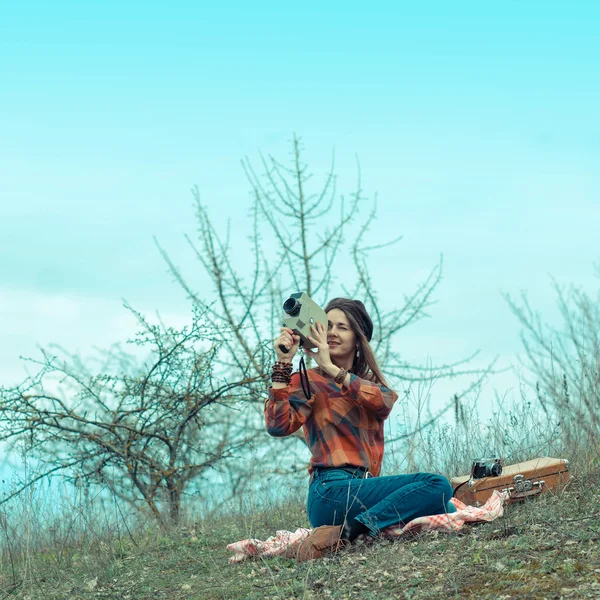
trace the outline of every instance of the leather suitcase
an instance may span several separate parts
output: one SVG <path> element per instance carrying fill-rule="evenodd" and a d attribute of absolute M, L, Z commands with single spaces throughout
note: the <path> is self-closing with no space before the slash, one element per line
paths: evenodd
<path fill-rule="evenodd" d="M 558 492 L 565 489 L 570 479 L 567 460 L 547 457 L 543 457 L 503 467 L 501 475 L 476 479 L 472 479 L 470 475 L 452 478 L 451 482 L 455 497 L 468 505 L 481 506 L 490 498 L 494 490 L 502 491 L 507 490 L 511 493 L 508 502 L 519 501 L 552 490 Z"/>

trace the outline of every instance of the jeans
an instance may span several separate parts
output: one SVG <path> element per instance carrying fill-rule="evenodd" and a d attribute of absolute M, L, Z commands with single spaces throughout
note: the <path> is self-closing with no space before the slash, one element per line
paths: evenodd
<path fill-rule="evenodd" d="M 415 518 L 429 515 L 455 512 L 456 508 L 450 501 L 453 490 L 448 480 L 444 476 L 428 473 L 420 473 L 379 477 L 362 478 L 360 470 L 353 474 L 340 469 L 316 469 L 309 490 L 307 509 L 310 522 L 313 527 L 325 525 L 342 525 L 345 520 L 355 519 L 361 522 L 374 536 L 387 527 L 405 524 Z"/>

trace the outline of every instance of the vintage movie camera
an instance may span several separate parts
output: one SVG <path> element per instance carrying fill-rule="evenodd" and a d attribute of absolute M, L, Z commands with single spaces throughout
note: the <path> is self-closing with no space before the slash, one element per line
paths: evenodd
<path fill-rule="evenodd" d="M 283 310 L 285 315 L 282 321 L 282 326 L 293 330 L 294 334 L 299 335 L 301 340 L 300 345 L 310 348 L 315 347 L 308 340 L 308 336 L 312 336 L 311 325 L 318 323 L 323 323 L 327 328 L 327 316 L 324 310 L 319 306 L 304 292 L 299 292 L 290 295 L 283 305 Z M 280 346 L 281 351 L 288 353 L 290 349 Z"/>

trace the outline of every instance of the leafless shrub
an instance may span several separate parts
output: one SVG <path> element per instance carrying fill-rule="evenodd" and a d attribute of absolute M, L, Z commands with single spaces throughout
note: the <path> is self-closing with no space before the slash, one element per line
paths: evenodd
<path fill-rule="evenodd" d="M 61 352 L 61 358 L 44 351 L 42 361 L 31 361 L 41 370 L 20 386 L 0 391 L 0 440 L 15 446 L 25 443 L 36 466 L 36 475 L 20 482 L 11 493 L 0 499 L 4 503 L 44 478 L 60 473 L 73 484 L 100 484 L 117 497 L 132 503 L 145 505 L 158 520 L 179 520 L 182 497 L 191 490 L 198 491 L 198 482 L 216 469 L 239 448 L 247 446 L 258 432 L 254 422 L 230 408 L 261 393 L 257 378 L 241 371 L 241 379 L 222 379 L 215 372 L 213 363 L 220 350 L 223 337 L 202 312 L 196 312 L 191 326 L 179 330 L 149 323 L 141 314 L 135 312 L 141 328 L 134 343 L 149 354 L 149 359 L 139 366 L 131 355 L 117 348 L 107 355 L 99 374 L 92 373 L 78 357 Z"/>
<path fill-rule="evenodd" d="M 192 190 L 197 211 L 198 241 L 188 238 L 189 244 L 212 283 L 212 295 L 197 291 L 160 245 L 160 250 L 171 272 L 194 304 L 202 308 L 222 329 L 233 334 L 224 344 L 221 366 L 227 368 L 232 378 L 239 378 L 243 372 L 268 381 L 270 361 L 265 359 L 265 352 L 271 358 L 269 340 L 277 336 L 283 301 L 291 291 L 304 291 L 324 307 L 335 285 L 347 296 L 363 300 L 374 320 L 375 330 L 371 343 L 389 381 L 424 382 L 462 376 L 481 381 L 492 369 L 473 369 L 468 364 L 478 353 L 441 365 L 421 365 L 411 363 L 395 349 L 394 343 L 405 328 L 429 316 L 428 310 L 434 302 L 433 295 L 442 278 L 442 259 L 411 293 L 399 289 L 392 307 L 384 310 L 371 275 L 369 260 L 378 252 L 393 253 L 402 237 L 370 244 L 367 239 L 370 228 L 377 221 L 376 202 L 369 203 L 363 193 L 359 167 L 355 190 L 347 197 L 336 198 L 336 180 L 333 161 L 322 185 L 315 191 L 309 191 L 312 176 L 302 158 L 302 144 L 294 135 L 290 167 L 269 156 L 261 156 L 261 173 L 257 171 L 249 160 L 242 161 L 252 192 L 250 249 L 242 255 L 252 257 L 253 270 L 245 274 L 236 267 L 235 252 L 229 230 L 221 237 L 214 226 L 207 207 L 201 202 L 198 187 Z M 283 471 L 291 473 L 299 469 L 299 461 L 286 453 L 282 458 L 285 464 Z M 460 400 L 465 392 L 461 390 L 439 413 L 444 412 Z M 262 412 L 262 401 L 256 411 Z"/>
<path fill-rule="evenodd" d="M 543 322 L 539 313 L 532 308 L 525 293 L 521 295 L 519 303 L 506 295 L 506 299 L 513 313 L 518 319 L 523 329 L 521 336 L 526 355 L 527 381 L 536 394 L 540 406 L 549 419 L 560 424 L 567 443 L 571 448 L 585 448 L 600 450 L 600 291 L 595 296 L 573 285 L 566 287 L 552 282 L 562 322 L 560 326 L 553 326 Z M 600 265 L 597 273 L 600 277 Z"/>

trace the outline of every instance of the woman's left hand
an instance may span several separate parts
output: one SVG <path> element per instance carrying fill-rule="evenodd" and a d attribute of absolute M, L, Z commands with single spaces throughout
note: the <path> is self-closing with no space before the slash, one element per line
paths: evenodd
<path fill-rule="evenodd" d="M 309 341 L 318 349 L 316 351 L 305 348 L 305 352 L 316 361 L 321 368 L 325 368 L 332 365 L 327 338 L 327 327 L 321 323 L 317 322 L 315 325 L 311 325 L 312 336 L 307 336 Z"/>

